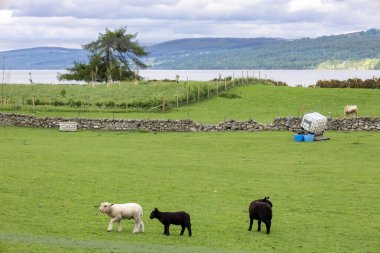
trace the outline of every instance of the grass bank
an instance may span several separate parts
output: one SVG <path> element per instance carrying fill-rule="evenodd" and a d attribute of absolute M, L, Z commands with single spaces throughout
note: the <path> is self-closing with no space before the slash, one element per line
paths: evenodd
<path fill-rule="evenodd" d="M 132 110 L 88 107 L 79 108 L 75 107 L 37 106 L 34 114 L 41 117 L 50 116 L 76 117 L 107 118 L 150 119 L 191 119 L 197 122 L 206 123 L 218 123 L 226 119 L 244 120 L 253 119 L 259 122 L 266 123 L 272 122 L 275 117 L 292 116 L 301 116 L 305 113 L 316 111 L 330 117 L 343 117 L 343 107 L 348 104 L 356 104 L 359 108 L 359 116 L 380 117 L 380 89 L 321 89 L 290 87 L 278 87 L 266 85 L 250 85 L 232 88 L 226 93 L 236 95 L 235 98 L 216 96 L 199 102 L 170 109 L 165 113 L 150 110 L 136 111 Z M 126 88 L 120 87 L 98 88 L 75 86 L 69 87 L 75 89 L 69 92 L 77 95 L 84 91 L 88 92 L 87 96 L 96 101 L 101 101 L 100 96 L 104 100 L 112 100 Z M 27 113 L 32 113 L 31 107 L 17 106 L 0 106 L 0 111 Z M 146 90 L 135 97 L 143 99 L 148 94 L 148 86 L 140 87 Z M 161 89 L 165 87 L 175 92 L 175 84 L 171 86 L 157 85 Z M 55 93 L 59 94 L 59 87 L 49 85 L 52 89 L 56 89 Z M 137 95 L 138 87 L 133 86 Z M 150 92 L 154 91 L 153 87 Z"/>
<path fill-rule="evenodd" d="M 0 211 L 0 251 L 5 252 L 132 252 L 363 252 L 376 252 L 380 247 L 379 237 L 380 203 L 379 175 L 378 170 L 380 146 L 380 132 L 326 133 L 331 140 L 326 142 L 294 143 L 290 132 L 280 132 L 178 133 L 131 133 L 84 131 L 73 133 L 62 133 L 55 129 L 16 128 L 0 126 L 0 195 L 3 205 Z M 97 206 L 103 201 L 120 202 L 139 202 L 143 207 L 146 233 L 132 235 L 132 222 L 124 221 L 124 232 L 106 232 L 109 217 L 99 213 Z M 248 231 L 248 206 L 251 200 L 269 195 L 274 205 L 271 235 Z M 149 213 L 155 207 L 168 211 L 185 210 L 191 214 L 193 227 L 193 237 L 179 236 L 180 227 L 172 227 L 170 237 L 163 236 L 163 226 L 156 220 L 149 220 Z"/>

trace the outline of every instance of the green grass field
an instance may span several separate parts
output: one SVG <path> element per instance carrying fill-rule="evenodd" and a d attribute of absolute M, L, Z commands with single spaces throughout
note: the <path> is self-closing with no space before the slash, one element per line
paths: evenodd
<path fill-rule="evenodd" d="M 149 110 L 137 111 L 131 110 L 127 112 L 122 109 L 102 109 L 90 107 L 79 108 L 73 107 L 37 106 L 34 114 L 39 117 L 52 116 L 75 117 L 106 118 L 151 119 L 191 119 L 197 122 L 206 123 L 219 123 L 226 119 L 244 120 L 253 119 L 262 123 L 271 123 L 275 117 L 301 116 L 305 113 L 317 111 L 324 115 L 336 118 L 343 117 L 343 107 L 348 104 L 356 104 L 359 108 L 359 116 L 380 117 L 380 89 L 323 89 L 284 87 L 278 87 L 266 85 L 250 85 L 232 88 L 227 92 L 240 96 L 241 98 L 232 99 L 216 96 L 198 103 L 194 103 L 169 110 L 165 113 Z M 134 100 L 144 100 L 166 90 L 168 100 L 171 95 L 173 101 L 175 93 L 175 84 L 156 84 L 133 86 L 135 85 L 119 86 L 115 85 L 109 88 L 102 86 L 94 88 L 87 86 L 65 86 L 67 91 L 66 99 L 78 100 L 85 97 L 93 103 L 113 100 L 120 104 L 123 100 L 123 93 L 134 94 Z M 63 88 L 58 85 L 37 86 L 39 93 L 37 97 L 45 96 L 45 100 L 53 99 L 60 96 L 59 91 Z M 26 85 L 15 87 L 8 85 L 8 94 L 21 104 L 22 98 L 26 99 L 30 88 Z M 8 112 L 31 113 L 31 106 L 22 106 L 10 105 L 8 106 L 0 106 L 0 111 Z M 200 84 L 205 87 L 207 83 Z M 194 88 L 198 83 L 193 83 Z"/>
<path fill-rule="evenodd" d="M 0 193 L 2 204 L 0 219 L 0 252 L 377 252 L 380 247 L 380 198 L 379 175 L 380 132 L 356 132 L 352 133 L 332 132 L 324 133 L 332 139 L 324 142 L 304 143 L 295 143 L 291 132 L 167 133 L 109 132 L 81 131 L 74 133 L 63 133 L 55 129 L 40 129 L 8 127 L 0 126 Z M 115 230 L 109 234 L 106 230 L 110 218 L 98 212 L 98 206 L 102 201 L 119 202 L 139 202 L 144 209 L 145 234 L 132 235 L 132 221 L 124 221 L 124 231 L 120 233 Z M 169 238 L 163 235 L 163 226 L 156 220 L 149 220 L 149 214 L 154 207 L 167 211 L 187 210 L 192 216 L 193 237 L 179 236 L 180 228 L 172 225 Z M 265 235 L 265 225 L 262 232 L 248 232 L 248 206 L 251 201 L 269 195 L 273 205 L 273 216 L 271 234 Z M 254 230 L 258 227 L 255 221 Z"/>

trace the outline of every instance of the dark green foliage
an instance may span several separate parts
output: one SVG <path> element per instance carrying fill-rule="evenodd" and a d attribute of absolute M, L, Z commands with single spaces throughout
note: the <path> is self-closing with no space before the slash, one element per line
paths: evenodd
<path fill-rule="evenodd" d="M 88 63 L 83 63 L 75 62 L 73 67 L 67 69 L 69 73 L 65 74 L 58 74 L 58 80 L 74 80 L 78 81 L 82 80 L 88 82 L 92 81 L 101 82 L 117 80 L 126 80 L 138 77 L 136 75 L 131 69 L 131 64 L 140 68 L 144 68 L 147 66 L 138 58 L 148 55 L 144 48 L 137 41 L 133 41 L 137 36 L 137 34 L 127 34 L 126 26 L 121 28 L 111 31 L 107 29 L 105 34 L 100 34 L 97 40 L 83 46 L 84 49 L 88 50 L 91 54 Z"/>
<path fill-rule="evenodd" d="M 65 97 L 67 92 L 66 91 L 65 89 L 62 89 L 61 92 L 60 92 L 62 97 Z"/>
<path fill-rule="evenodd" d="M 113 101 L 109 101 L 104 105 L 108 108 L 114 108 L 115 106 L 115 102 Z"/>
<path fill-rule="evenodd" d="M 67 68 L 68 73 L 64 74 L 59 74 L 58 76 L 58 80 L 74 80 L 78 81 L 82 80 L 87 82 L 91 81 L 91 68 L 89 64 L 84 63 L 74 62 L 74 66 L 71 68 Z"/>
<path fill-rule="evenodd" d="M 57 106 L 64 106 L 65 104 L 63 101 L 55 100 L 52 102 L 52 105 Z"/>
<path fill-rule="evenodd" d="M 223 93 L 218 96 L 221 97 L 222 97 L 230 99 L 235 99 L 240 98 L 242 97 L 238 95 L 233 93 Z"/>
<path fill-rule="evenodd" d="M 377 78 L 373 77 L 375 78 L 363 80 L 356 78 L 344 80 L 320 80 L 316 83 L 316 87 L 323 88 L 361 88 L 376 89 L 380 89 L 380 78 Z"/>

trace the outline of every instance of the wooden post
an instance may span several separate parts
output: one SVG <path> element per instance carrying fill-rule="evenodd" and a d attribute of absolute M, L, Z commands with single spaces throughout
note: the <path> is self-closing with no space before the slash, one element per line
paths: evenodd
<path fill-rule="evenodd" d="M 219 93 L 219 86 L 221 82 L 221 75 L 219 72 L 219 76 L 217 84 L 217 96 Z"/>
<path fill-rule="evenodd" d="M 210 84 L 208 84 L 208 99 L 210 96 Z"/>
<path fill-rule="evenodd" d="M 165 113 L 165 95 L 163 92 L 162 97 L 162 113 Z"/>
<path fill-rule="evenodd" d="M 126 113 L 128 110 L 128 98 L 126 94 L 125 107 Z"/>
<path fill-rule="evenodd" d="M 32 112 L 36 111 L 35 110 L 35 96 L 34 85 L 33 85 L 34 83 L 32 79 L 32 75 L 30 71 L 29 76 L 30 76 L 29 79 L 31 86 L 31 91 L 32 95 L 31 93 L 32 97 L 31 95 L 32 99 Z"/>
<path fill-rule="evenodd" d="M 227 91 L 227 82 L 225 77 L 224 79 L 224 83 L 225 91 Z"/>
<path fill-rule="evenodd" d="M 178 89 L 179 81 L 179 75 L 176 75 L 176 106 L 178 110 L 179 105 L 179 101 L 178 101 L 179 99 L 179 95 L 178 97 L 179 91 L 179 87 Z"/>
<path fill-rule="evenodd" d="M 200 99 L 200 94 L 199 83 L 197 89 L 198 87 L 198 103 Z"/>
<path fill-rule="evenodd" d="M 33 88 L 32 90 L 32 112 L 35 112 L 35 95 L 33 91 Z"/>
<path fill-rule="evenodd" d="M 187 102 L 186 103 L 188 107 L 189 101 L 189 94 L 188 87 L 186 87 L 186 92 Z"/>

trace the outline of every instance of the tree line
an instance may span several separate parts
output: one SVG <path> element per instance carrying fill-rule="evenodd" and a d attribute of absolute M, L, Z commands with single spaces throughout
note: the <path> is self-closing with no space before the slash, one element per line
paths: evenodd
<path fill-rule="evenodd" d="M 361 88 L 376 89 L 380 89 L 380 78 L 373 77 L 372 79 L 367 79 L 363 80 L 358 78 L 354 78 L 345 80 L 334 80 L 336 79 L 328 80 L 318 80 L 315 86 L 319 88 Z"/>

